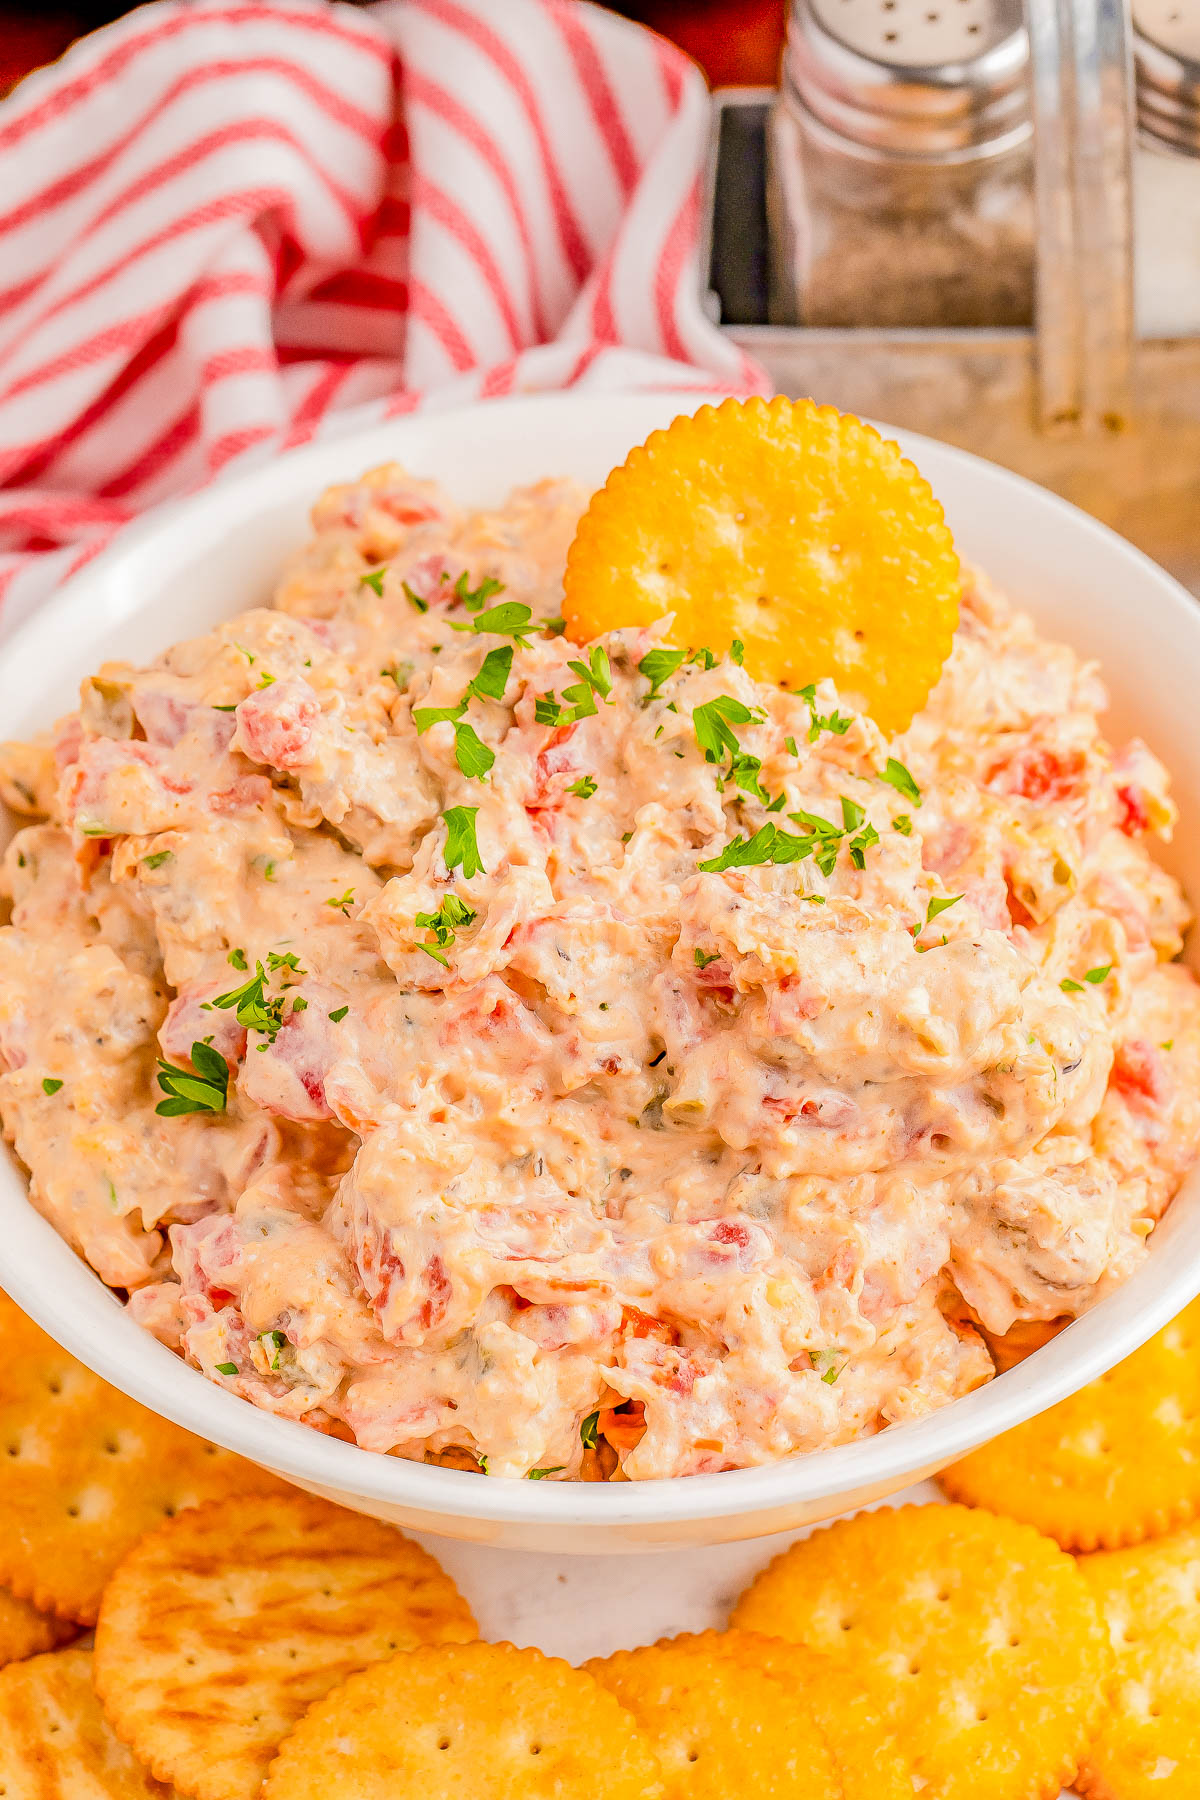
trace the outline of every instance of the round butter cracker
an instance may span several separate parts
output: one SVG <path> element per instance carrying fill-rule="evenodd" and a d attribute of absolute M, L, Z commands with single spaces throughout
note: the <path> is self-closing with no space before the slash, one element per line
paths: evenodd
<path fill-rule="evenodd" d="M 887 733 L 903 730 L 923 704 L 950 651 L 958 616 L 961 570 L 943 514 L 927 483 L 898 447 L 852 416 L 811 400 L 726 401 L 677 418 L 634 451 L 592 498 L 567 556 L 563 611 L 568 633 L 578 643 L 619 627 L 641 626 L 674 614 L 670 637 L 679 645 L 726 651 L 735 637 L 743 642 L 745 667 L 756 678 L 796 690 L 829 676 L 852 703 L 862 704 Z"/>
<path fill-rule="evenodd" d="M 681 1636 L 586 1663 L 585 1667 L 631 1712 L 654 1747 L 661 1765 L 667 1800 L 724 1800 L 742 1790 L 780 1800 L 844 1800 L 829 1746 L 804 1699 L 803 1689 L 790 1691 L 762 1667 L 752 1651 L 745 1655 L 737 1635 L 711 1632 Z"/>
<path fill-rule="evenodd" d="M 1058 1405 L 1000 1437 L 943 1471 L 938 1480 L 953 1499 L 1011 1514 L 1056 1538 L 1064 1548 L 1081 1551 L 1116 1548 L 1167 1532 L 1194 1517 L 1200 1505 L 1200 1301 L 1196 1301 L 1126 1361 Z"/>
<path fill-rule="evenodd" d="M 803 1644 L 828 1659 L 820 1677 L 821 1720 L 838 1720 L 834 1750 L 858 1782 L 871 1771 L 879 1744 L 907 1758 L 913 1790 L 928 1800 L 1030 1800 L 1055 1794 L 1073 1778 L 1099 1714 L 1112 1657 L 1095 1601 L 1072 1560 L 1050 1540 L 1012 1520 L 956 1506 L 910 1506 L 857 1514 L 794 1544 L 757 1577 L 734 1609 L 734 1627 Z"/>
<path fill-rule="evenodd" d="M 479 1642 L 403 1653 L 353 1677 L 313 1707 L 282 1746 L 263 1789 L 263 1800 L 394 1800 L 410 1795 L 419 1800 L 479 1800 L 665 1800 L 655 1754 L 630 1715 L 591 1675 L 533 1649 Z"/>
<path fill-rule="evenodd" d="M 1099 1730 L 1085 1760 L 1077 1785 L 1092 1800 L 1195 1800 L 1200 1780 L 1200 1526 L 1193 1525 L 1173 1536 L 1121 1550 L 1081 1557 L 1079 1568 L 1101 1608 L 1116 1657 L 1116 1676 Z"/>
<path fill-rule="evenodd" d="M 286 1485 L 247 1462 L 176 1427 L 109 1386 L 49 1338 L 8 1299 L 0 1295 L 0 1517 L 0 1582 L 41 1610 L 89 1625 L 95 1621 L 104 1584 L 113 1568 L 144 1533 L 185 1507 L 231 1492 L 287 1492 Z"/>
<path fill-rule="evenodd" d="M 90 1652 L 73 1647 L 0 1669 L 0 1794 L 9 1800 L 168 1800 L 170 1794 L 135 1759 L 108 1727 L 92 1687 Z"/>
<path fill-rule="evenodd" d="M 253 1800 L 279 1743 L 309 1706 L 359 1668 L 414 1645 L 474 1639 L 476 1624 L 454 1585 L 431 1556 L 393 1527 L 295 1492 L 219 1502 L 185 1513 L 143 1540 L 118 1568 L 105 1593 L 96 1633 L 95 1682 L 113 1728 L 159 1778 L 202 1800 Z"/>

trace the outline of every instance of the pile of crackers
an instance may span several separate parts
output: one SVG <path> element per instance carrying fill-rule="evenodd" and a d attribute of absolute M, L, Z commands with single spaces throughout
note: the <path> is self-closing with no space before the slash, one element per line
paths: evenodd
<path fill-rule="evenodd" d="M 724 1800 L 740 1791 L 795 1800 L 1046 1800 L 1069 1781 L 1102 1800 L 1194 1800 L 1200 1793 L 1200 1527 L 1184 1523 L 1200 1513 L 1200 1302 L 1103 1381 L 957 1465 L 943 1480 L 953 1503 L 865 1512 L 792 1544 L 738 1598 L 728 1630 L 670 1639 L 574 1667 L 533 1650 L 479 1641 L 469 1606 L 434 1559 L 396 1530 L 300 1493 L 143 1410 L 81 1367 L 6 1301 L 0 1307 L 0 1800 L 235 1800 L 681 1800 Z"/>

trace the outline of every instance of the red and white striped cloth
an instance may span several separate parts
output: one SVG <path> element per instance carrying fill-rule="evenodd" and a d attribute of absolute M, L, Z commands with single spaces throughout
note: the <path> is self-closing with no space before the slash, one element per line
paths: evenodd
<path fill-rule="evenodd" d="M 697 69 L 663 40 L 578 0 L 387 0 L 366 10 L 320 0 L 158 0 L 76 46 L 57 66 L 30 77 L 0 108 L 0 626 L 9 629 L 144 507 L 304 441 L 423 406 L 568 386 L 759 389 L 759 374 L 702 314 L 695 265 L 700 169 L 707 126 L 706 90 Z"/>

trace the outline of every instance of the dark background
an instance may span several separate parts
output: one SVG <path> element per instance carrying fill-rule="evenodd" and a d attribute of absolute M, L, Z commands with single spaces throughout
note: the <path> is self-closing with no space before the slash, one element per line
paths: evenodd
<path fill-rule="evenodd" d="M 787 0 L 613 0 L 609 9 L 650 25 L 681 45 L 701 65 L 713 86 L 774 82 L 782 40 Z M 0 95 L 33 68 L 54 60 L 77 37 L 133 9 L 119 0 L 0 0 Z"/>

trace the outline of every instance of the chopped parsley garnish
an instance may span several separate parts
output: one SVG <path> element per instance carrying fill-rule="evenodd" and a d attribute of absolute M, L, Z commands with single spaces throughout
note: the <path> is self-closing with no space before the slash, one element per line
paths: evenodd
<path fill-rule="evenodd" d="M 402 581 L 402 589 L 407 599 L 418 613 L 423 614 L 429 612 L 429 602 L 421 596 L 417 594 L 407 581 Z"/>
<path fill-rule="evenodd" d="M 237 640 L 233 640 L 234 646 L 246 659 L 248 666 L 253 666 L 257 660 L 256 656 Z"/>
<path fill-rule="evenodd" d="M 389 566 L 385 564 L 364 572 L 360 577 L 359 585 L 371 588 L 378 597 L 382 597 L 382 590 L 383 580 Z M 409 591 L 405 583 L 405 592 Z"/>
<path fill-rule="evenodd" d="M 496 754 L 481 740 L 470 723 L 458 722 L 455 726 L 455 758 L 460 771 L 469 779 L 483 779 L 494 765 Z"/>
<path fill-rule="evenodd" d="M 797 743 L 794 737 L 789 735 L 785 739 L 785 747 L 788 753 L 794 757 L 798 757 L 799 752 Z"/>
<path fill-rule="evenodd" d="M 554 1466 L 541 1467 L 530 1470 L 527 1475 L 526 1479 L 539 1481 L 564 1470 L 567 1465 L 558 1465 Z"/>
<path fill-rule="evenodd" d="M 717 857 L 698 863 L 698 868 L 704 872 L 722 872 L 728 869 L 777 863 L 785 863 L 804 859 L 797 849 L 803 840 L 782 832 L 772 823 L 767 823 L 751 836 L 732 840 Z M 812 842 L 809 838 L 803 855 L 811 854 Z"/>
<path fill-rule="evenodd" d="M 162 1059 L 158 1061 L 158 1085 L 166 1097 L 156 1105 L 156 1113 L 162 1116 L 176 1116 L 193 1113 L 226 1111 L 229 1069 L 226 1059 L 208 1044 L 194 1042 L 191 1051 L 192 1070 L 176 1067 Z"/>
<path fill-rule="evenodd" d="M 744 663 L 744 644 L 742 640 L 735 637 L 731 643 L 729 651 L 730 660 L 737 666 L 741 667 Z"/>
<path fill-rule="evenodd" d="M 457 722 L 465 711 L 468 703 L 465 697 L 452 705 L 438 708 L 415 708 L 412 716 L 418 735 L 422 735 L 436 724 Z"/>
<path fill-rule="evenodd" d="M 554 637 L 563 636 L 566 628 L 565 619 L 561 616 L 546 617 L 542 622 L 542 626 L 547 635 Z"/>
<path fill-rule="evenodd" d="M 926 917 L 922 930 L 927 927 L 936 918 L 963 899 L 963 894 L 953 896 L 935 897 L 929 900 Z"/>
<path fill-rule="evenodd" d="M 282 1024 L 283 995 L 268 999 L 265 994 L 266 972 L 260 961 L 254 975 L 239 988 L 215 997 L 210 1006 L 223 1010 L 234 1010 L 237 1021 L 247 1031 L 255 1031 L 273 1041 Z"/>
<path fill-rule="evenodd" d="M 212 709 L 224 712 L 233 712 L 237 710 L 238 702 L 232 703 L 213 703 Z"/>
<path fill-rule="evenodd" d="M 508 601 L 478 613 L 472 620 L 462 623 L 452 622 L 452 630 L 511 636 L 523 645 L 529 636 L 541 627 L 533 621 L 531 608 L 523 603 Z"/>
<path fill-rule="evenodd" d="M 48 1096 L 56 1094 L 64 1085 L 62 1079 L 50 1078 L 43 1078 L 42 1083 L 43 1092 Z"/>
<path fill-rule="evenodd" d="M 1113 965 L 1109 964 L 1096 967 L 1086 972 L 1082 981 L 1094 986 L 1103 983 L 1111 972 Z M 1066 992 L 1084 992 L 1083 983 L 1067 978 L 1060 982 L 1061 989 Z"/>
<path fill-rule="evenodd" d="M 469 578 L 467 572 L 463 570 L 454 584 L 454 596 L 470 612 L 477 613 L 493 595 L 504 591 L 504 584 L 491 577 L 484 578 L 476 589 L 471 589 L 468 584 Z"/>
<path fill-rule="evenodd" d="M 638 669 L 651 683 L 648 699 L 655 697 L 666 680 L 676 672 L 685 659 L 686 651 L 657 648 L 647 653 L 638 664 Z"/>
<path fill-rule="evenodd" d="M 702 647 L 688 652 L 687 659 L 689 663 L 699 666 L 706 671 L 711 670 L 717 666 L 717 659 L 709 648 Z"/>
<path fill-rule="evenodd" d="M 797 691 L 799 697 L 808 705 L 810 713 L 809 742 L 815 742 L 822 731 L 828 731 L 836 735 L 845 735 L 853 721 L 852 716 L 844 715 L 836 711 L 829 715 L 822 715 L 817 711 L 815 684 L 808 684 Z"/>
<path fill-rule="evenodd" d="M 912 818 L 907 813 L 897 816 L 892 822 L 892 829 L 905 837 L 911 836 L 913 828 Z"/>
<path fill-rule="evenodd" d="M 470 908 L 457 895 L 449 894 L 444 896 L 436 912 L 425 912 L 414 915 L 417 928 L 431 930 L 434 941 L 418 944 L 420 949 L 448 968 L 448 960 L 443 952 L 455 943 L 457 931 L 469 927 L 477 917 L 476 911 Z"/>
<path fill-rule="evenodd" d="M 597 1410 L 588 1415 L 582 1422 L 580 1428 L 580 1438 L 582 1446 L 586 1449 L 596 1449 L 599 1411 Z"/>
<path fill-rule="evenodd" d="M 760 710 L 749 708 L 731 695 L 718 695 L 714 699 L 695 708 L 692 717 L 696 737 L 708 763 L 717 764 L 723 761 L 725 756 L 736 757 L 740 752 L 740 741 L 730 726 L 760 721 L 764 716 Z"/>
<path fill-rule="evenodd" d="M 355 889 L 352 887 L 347 889 L 341 897 L 330 898 L 325 901 L 325 905 L 342 912 L 344 916 L 348 916 L 348 909 L 353 902 Z"/>
<path fill-rule="evenodd" d="M 308 1009 L 308 1000 L 302 996 L 294 996 L 292 1000 L 292 1010 L 294 1013 L 304 1011 Z"/>
<path fill-rule="evenodd" d="M 502 646 L 489 650 L 478 672 L 469 685 L 468 693 L 483 699 L 502 700 L 511 671 L 514 651 L 512 646 Z"/>
<path fill-rule="evenodd" d="M 76 821 L 82 836 L 86 838 L 101 838 L 115 835 L 107 825 L 93 821 L 85 820 L 81 818 Z"/>
<path fill-rule="evenodd" d="M 535 722 L 546 727 L 556 727 L 563 720 L 563 709 L 551 691 L 536 697 L 534 711 Z"/>
<path fill-rule="evenodd" d="M 586 775 L 567 787 L 566 792 L 582 799 L 590 798 L 597 790 L 597 783 L 590 775 Z"/>
<path fill-rule="evenodd" d="M 448 832 L 443 858 L 448 872 L 461 865 L 466 880 L 484 871 L 478 846 L 475 822 L 479 807 L 456 806 L 442 814 Z"/>
<path fill-rule="evenodd" d="M 922 802 L 921 792 L 909 770 L 894 757 L 889 757 L 884 770 L 878 776 L 879 780 L 888 784 L 915 806 L 920 806 Z"/>
<path fill-rule="evenodd" d="M 268 672 L 262 671 L 260 677 L 256 691 L 264 689 L 275 683 L 277 678 Z"/>
<path fill-rule="evenodd" d="M 174 853 L 168 849 L 144 856 L 141 860 L 144 866 L 154 869 L 160 867 L 166 862 L 173 859 Z"/>
<path fill-rule="evenodd" d="M 280 954 L 272 951 L 268 953 L 268 967 L 272 972 L 284 969 L 296 975 L 302 975 L 307 972 L 301 968 L 297 954 L 293 953 Z M 244 956 L 240 967 L 246 967 Z"/>
<path fill-rule="evenodd" d="M 348 1004 L 327 1013 L 331 1022 L 338 1023 L 344 1020 L 348 1014 L 349 1010 Z"/>
<path fill-rule="evenodd" d="M 258 1335 L 260 1340 L 268 1350 L 268 1366 L 273 1371 L 278 1369 L 280 1353 L 287 1345 L 288 1341 L 285 1334 L 279 1330 L 271 1330 Z"/>
<path fill-rule="evenodd" d="M 240 971 L 248 970 L 248 965 L 245 950 L 236 946 L 228 955 L 227 960 L 230 965 Z"/>
<path fill-rule="evenodd" d="M 215 1365 L 216 1372 L 225 1376 L 233 1376 L 237 1374 L 237 1364 L 229 1361 Z"/>
<path fill-rule="evenodd" d="M 719 960 L 720 953 L 707 953 L 697 946 L 694 951 L 694 963 L 698 969 L 703 970 L 713 962 Z"/>
<path fill-rule="evenodd" d="M 577 720 L 597 713 L 596 696 L 611 704 L 611 669 L 607 654 L 602 645 L 596 644 L 592 649 L 588 663 L 578 660 L 568 662 L 568 668 L 579 677 L 579 682 L 563 689 L 564 699 L 573 703 L 573 718 Z"/>
<path fill-rule="evenodd" d="M 411 661 L 403 660 L 397 660 L 396 662 L 379 670 L 381 677 L 391 680 L 399 691 L 403 692 L 407 687 L 414 671 L 414 665 Z"/>

